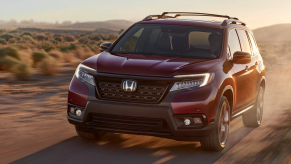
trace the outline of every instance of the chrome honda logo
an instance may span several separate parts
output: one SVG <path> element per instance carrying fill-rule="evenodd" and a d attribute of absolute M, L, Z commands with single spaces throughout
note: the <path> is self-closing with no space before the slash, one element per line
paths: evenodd
<path fill-rule="evenodd" d="M 137 88 L 137 82 L 132 80 L 124 80 L 122 83 L 122 89 L 125 91 L 130 92 L 134 92 Z"/>

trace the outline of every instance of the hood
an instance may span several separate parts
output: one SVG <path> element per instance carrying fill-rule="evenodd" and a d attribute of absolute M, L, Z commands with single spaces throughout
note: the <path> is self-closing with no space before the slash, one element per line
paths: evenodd
<path fill-rule="evenodd" d="M 99 72 L 105 73 L 122 74 L 133 75 L 150 76 L 169 77 L 173 77 L 174 75 L 183 74 L 204 73 L 208 71 L 208 69 L 220 62 L 218 59 L 198 59 L 184 58 L 161 56 L 149 55 L 127 54 L 122 54 L 103 52 L 100 54 L 92 57 L 81 63 L 95 69 Z"/>

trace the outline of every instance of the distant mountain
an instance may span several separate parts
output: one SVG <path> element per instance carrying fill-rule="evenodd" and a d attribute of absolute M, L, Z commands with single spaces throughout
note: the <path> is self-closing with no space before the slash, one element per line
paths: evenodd
<path fill-rule="evenodd" d="M 63 28 L 84 29 L 105 29 L 116 30 L 120 30 L 122 28 L 126 28 L 133 24 L 134 23 L 126 20 L 107 20 L 109 21 L 105 21 L 87 22 L 83 22 L 77 23 L 70 25 L 60 26 L 57 28 Z"/>
<path fill-rule="evenodd" d="M 253 30 L 253 32 L 257 41 L 291 41 L 291 24 L 276 24 L 278 25 L 274 25 L 260 28 Z"/>

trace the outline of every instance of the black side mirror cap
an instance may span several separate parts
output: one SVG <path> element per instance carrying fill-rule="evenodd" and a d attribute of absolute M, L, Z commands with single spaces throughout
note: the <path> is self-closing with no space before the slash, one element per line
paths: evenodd
<path fill-rule="evenodd" d="M 102 43 L 100 46 L 100 51 L 102 52 L 108 49 L 112 44 L 111 42 L 104 42 L 106 43 Z"/>
<path fill-rule="evenodd" d="M 233 57 L 232 62 L 236 64 L 247 64 L 251 62 L 251 54 L 247 52 L 237 51 L 233 54 Z"/>

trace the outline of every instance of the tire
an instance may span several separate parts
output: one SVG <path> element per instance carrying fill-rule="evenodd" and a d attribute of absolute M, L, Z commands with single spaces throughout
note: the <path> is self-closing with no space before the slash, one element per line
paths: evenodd
<path fill-rule="evenodd" d="M 222 151 L 225 147 L 227 140 L 229 131 L 230 115 L 230 107 L 228 99 L 224 96 L 222 96 L 220 100 L 219 106 L 218 106 L 216 114 L 214 123 L 214 127 L 215 127 L 213 131 L 210 135 L 209 137 L 208 137 L 204 140 L 200 142 L 203 149 L 210 151 Z"/>
<path fill-rule="evenodd" d="M 254 106 L 242 115 L 242 118 L 244 126 L 249 127 L 256 127 L 260 126 L 262 120 L 263 112 L 263 108 L 264 98 L 263 100 L 264 94 L 264 89 L 261 85 L 258 91 L 258 94 L 256 102 Z"/>
<path fill-rule="evenodd" d="M 90 140 L 98 140 L 104 137 L 106 133 L 102 132 L 103 133 L 99 132 L 101 133 L 91 133 L 79 131 L 78 132 L 77 128 L 75 128 L 78 135 L 79 136 L 83 139 Z"/>

